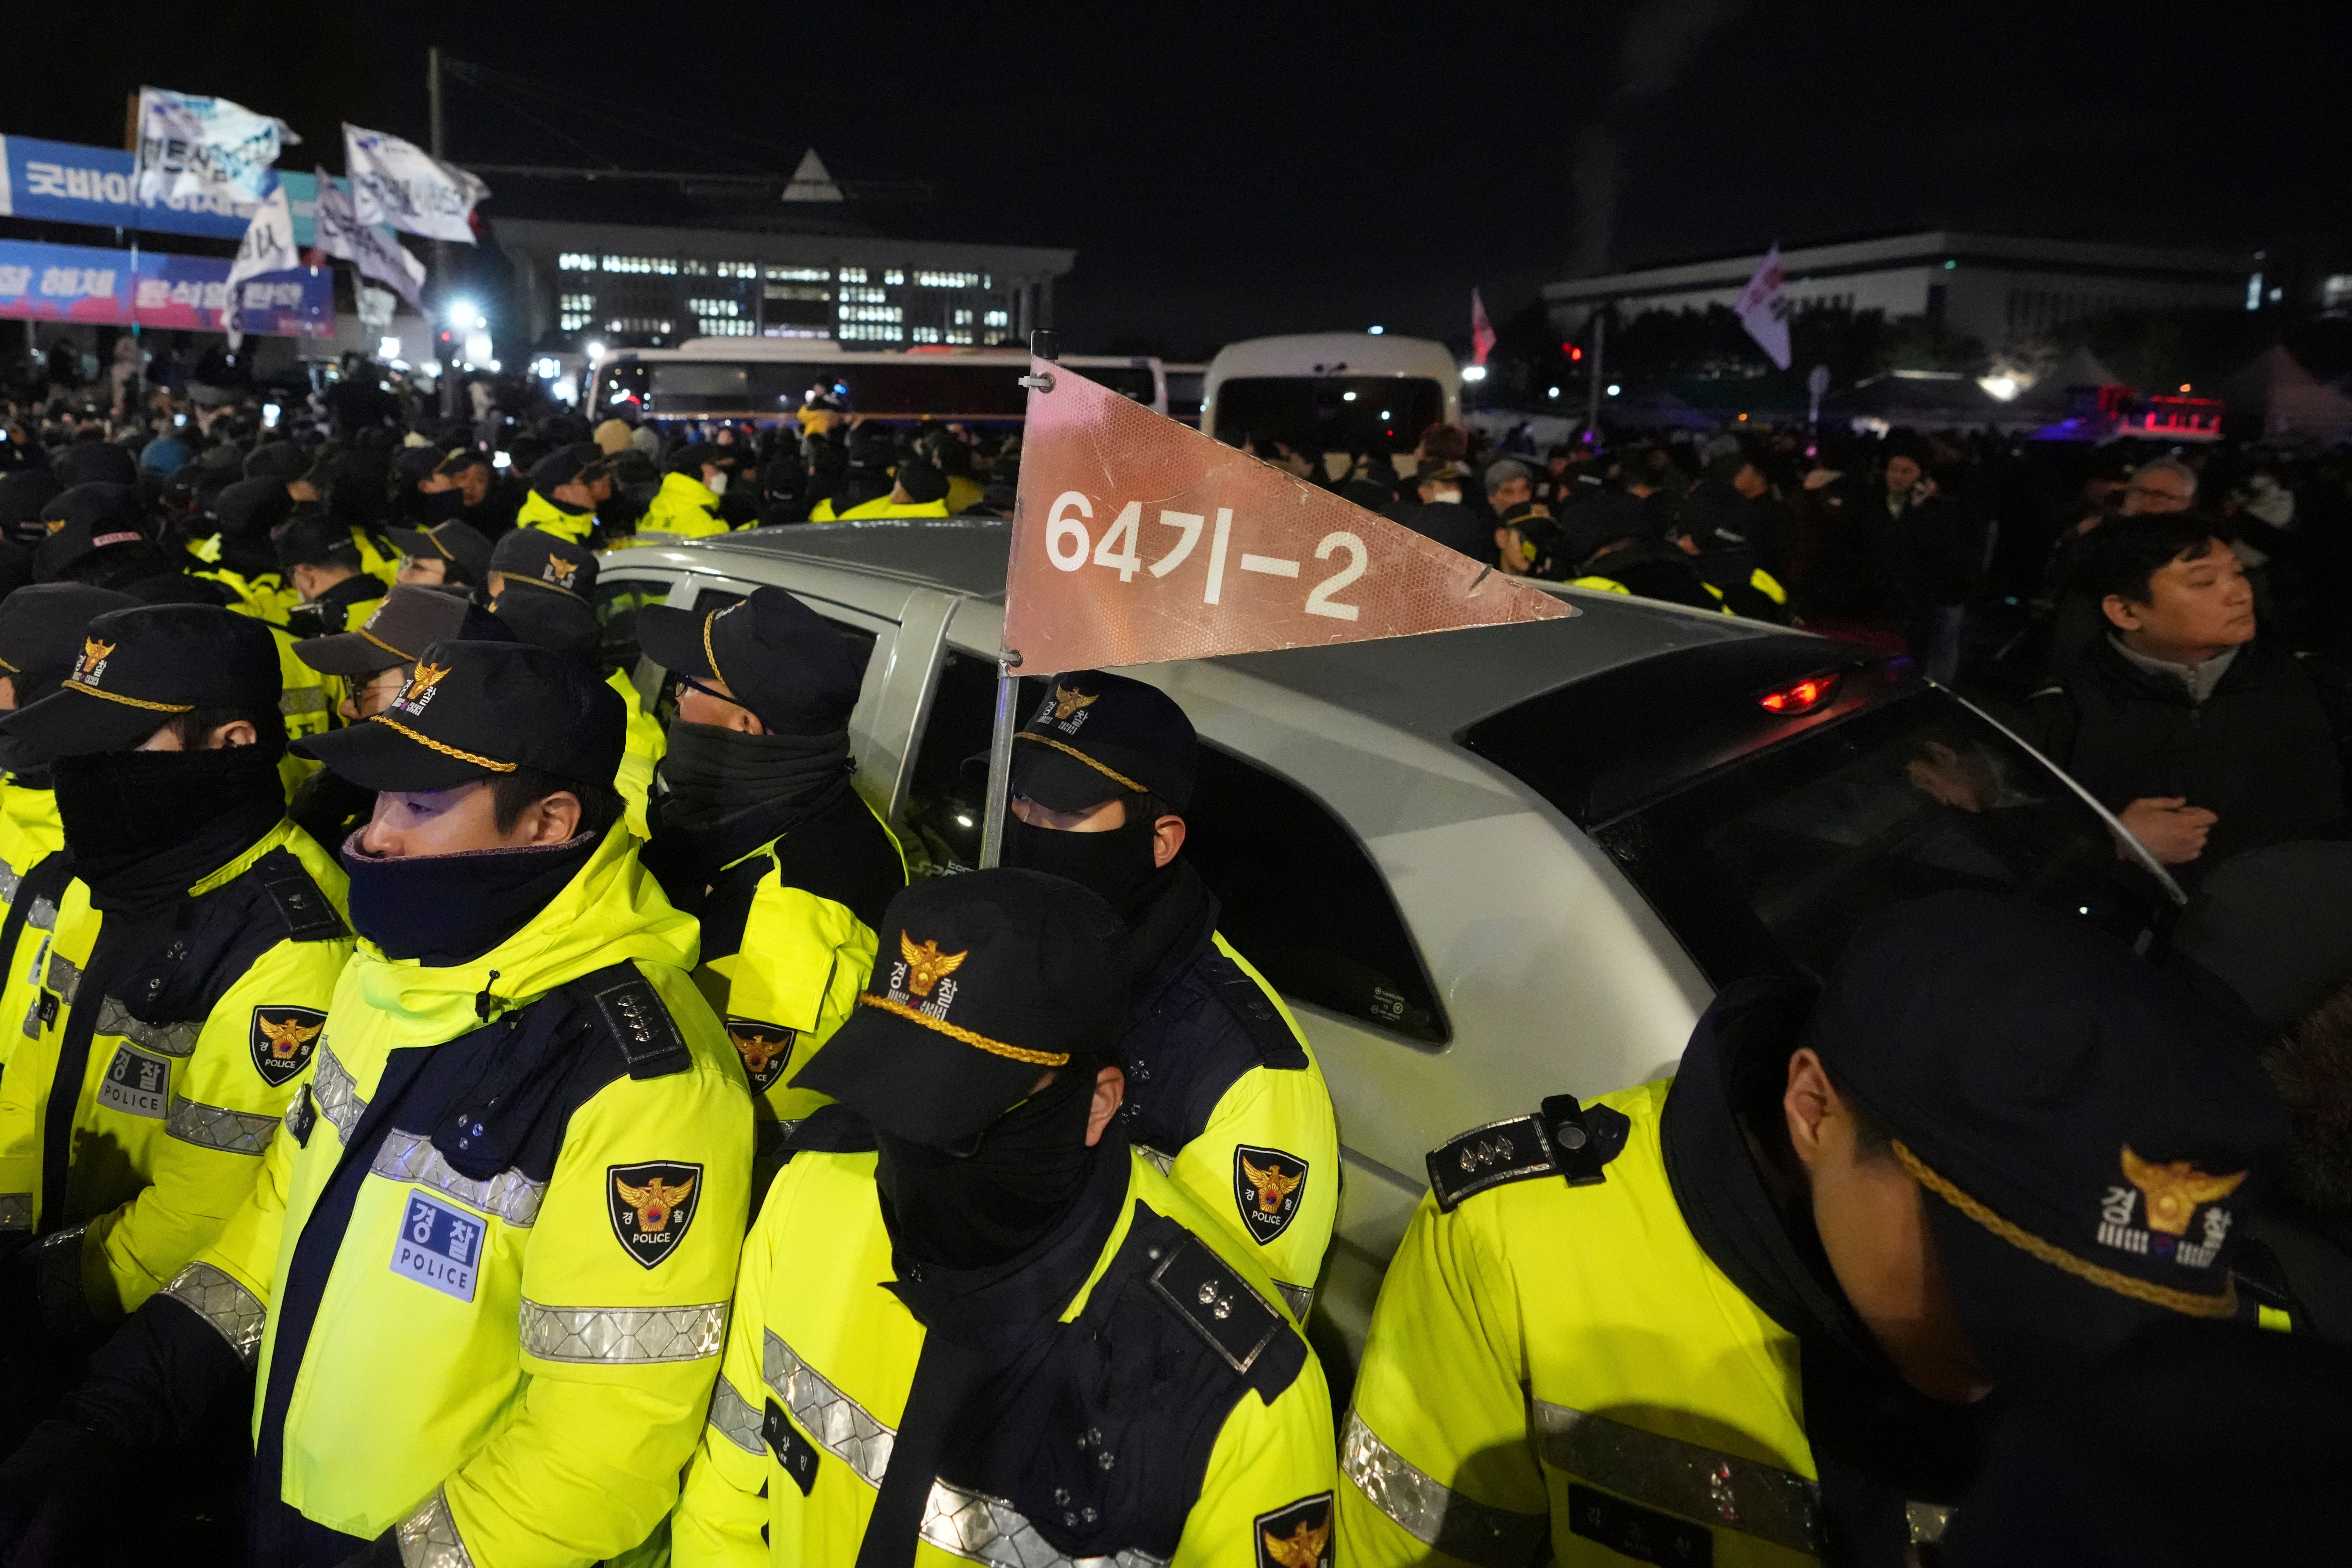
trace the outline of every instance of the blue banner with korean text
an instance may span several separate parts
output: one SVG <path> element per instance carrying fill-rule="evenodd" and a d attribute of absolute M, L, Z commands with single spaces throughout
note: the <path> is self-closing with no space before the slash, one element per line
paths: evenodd
<path fill-rule="evenodd" d="M 192 235 L 236 241 L 243 238 L 256 204 L 195 196 L 137 203 L 133 154 L 123 151 L 19 136 L 0 136 L 0 216 L 146 232 Z M 281 170 L 278 174 L 293 212 L 295 244 L 305 247 L 314 244 L 316 179 L 310 174 Z M 377 226 L 388 238 L 392 230 Z"/>
<path fill-rule="evenodd" d="M 221 331 L 228 300 L 229 259 L 141 251 L 134 263 L 131 251 L 0 239 L 0 317 L 100 325 L 137 325 L 144 329 Z M 324 268 L 296 268 L 247 279 L 238 289 L 239 326 L 247 334 L 331 338 L 335 328 L 331 273 Z"/>

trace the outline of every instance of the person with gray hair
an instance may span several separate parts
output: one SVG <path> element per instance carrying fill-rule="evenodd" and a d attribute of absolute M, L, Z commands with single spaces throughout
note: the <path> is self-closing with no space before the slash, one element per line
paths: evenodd
<path fill-rule="evenodd" d="M 2199 484 L 2197 471 L 2175 457 L 2166 456 L 2149 461 L 2134 471 L 2126 488 L 2121 507 L 2123 516 L 2187 511 L 2194 505 Z"/>

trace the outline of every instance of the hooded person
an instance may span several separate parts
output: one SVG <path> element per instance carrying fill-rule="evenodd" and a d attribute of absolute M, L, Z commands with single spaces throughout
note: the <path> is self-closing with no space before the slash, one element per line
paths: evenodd
<path fill-rule="evenodd" d="M 657 535 L 672 538 L 698 538 L 729 531 L 728 524 L 719 516 L 720 501 L 730 483 L 740 472 L 741 454 L 738 448 L 692 441 L 672 454 L 667 471 L 636 528 L 640 536 Z"/>
<path fill-rule="evenodd" d="M 595 530 L 596 508 L 611 496 L 614 484 L 609 459 L 592 441 L 563 446 L 535 463 L 530 469 L 530 490 L 514 519 L 516 528 L 543 531 L 572 543 L 588 545 Z"/>
<path fill-rule="evenodd" d="M 905 859 L 895 838 L 854 787 L 847 727 L 862 678 L 835 629 L 784 589 L 764 586 L 737 604 L 701 613 L 653 605 L 639 611 L 636 632 L 643 651 L 680 682 L 645 858 L 676 905 L 701 919 L 702 944 L 696 981 L 721 1016 L 754 1094 L 763 1163 L 781 1158 L 781 1139 L 823 1099 L 794 1085 L 794 1077 L 853 1011 L 860 979 L 874 964 L 877 928 L 890 898 L 907 884 Z"/>
<path fill-rule="evenodd" d="M 16 958 L 20 946 L 37 948 L 55 928 L 58 907 L 72 875 L 47 761 L 0 739 L 0 1017 L 23 1021 L 34 1005 L 39 982 L 37 964 L 29 974 Z M 0 599 L 0 714 L 31 705 L 56 691 L 75 666 L 89 620 L 103 613 L 132 606 L 139 601 L 119 593 L 79 583 L 32 584 Z M 0 1030 L 0 1068 L 24 1035 L 20 1026 Z"/>
<path fill-rule="evenodd" d="M 591 550 L 538 529 L 517 528 L 501 536 L 491 554 L 488 581 L 491 609 L 518 639 L 557 652 L 601 678 L 622 700 L 627 721 L 626 745 L 616 784 L 626 804 L 628 826 L 642 838 L 651 835 L 646 812 L 650 788 L 666 743 L 661 726 L 646 710 L 626 671 L 601 669 L 601 622 L 591 602 L 598 575 L 598 558 Z"/>
<path fill-rule="evenodd" d="M 2112 1352 L 2150 1326 L 2196 1321 L 2238 1332 L 2286 1316 L 2232 1268 L 2237 1239 L 2286 1152 L 2287 1119 L 2256 1063 L 2185 989 L 2088 921 L 2001 896 L 1950 891 L 1885 912 L 1857 932 L 1818 999 L 1790 981 L 1752 978 L 1726 987 L 1700 1019 L 1675 1077 L 1581 1102 L 1567 1093 L 1463 1135 L 1428 1156 L 1433 1192 L 1416 1213 L 1382 1287 L 1345 1434 L 1344 1532 L 1355 1563 L 1423 1563 L 1435 1552 L 1499 1564 L 1549 1552 L 1559 1563 L 1830 1560 L 1873 1567 L 1916 1562 L 1977 1472 L 1999 1406 Z"/>
<path fill-rule="evenodd" d="M 672 1535 L 680 1563 L 755 1565 L 854 1562 L 862 1568 L 939 1568 L 979 1555 L 981 1541 L 1021 1542 L 1019 1560 L 1327 1566 L 1334 1560 L 1334 1441 L 1324 1375 L 1256 1256 L 1122 1136 L 1116 1041 L 1127 1010 L 1122 922 L 1099 897 L 1064 879 L 1003 868 L 923 882 L 900 893 L 885 911 L 881 948 L 855 1014 L 810 1061 L 802 1080 L 840 1100 L 803 1123 L 744 1249 L 721 1374 Z"/>
<path fill-rule="evenodd" d="M 1088 669 L 1055 678 L 1014 740 L 1003 862 L 1066 878 L 1092 889 L 1117 909 L 1129 929 L 1128 973 L 1134 1001 L 1115 1057 L 1130 1079 L 1120 1123 L 1128 1138 L 1162 1160 L 1169 1176 L 1247 1242 L 1275 1279 L 1296 1321 L 1305 1321 L 1338 1212 L 1338 1138 L 1329 1091 L 1301 1029 L 1274 990 L 1215 929 L 1221 906 L 1182 851 L 1199 752 L 1193 726 L 1180 706 L 1154 686 Z"/>
<path fill-rule="evenodd" d="M 401 584 L 375 604 L 363 624 L 348 631 L 305 639 L 294 645 L 294 655 L 304 667 L 328 679 L 340 692 L 336 711 L 346 723 L 358 724 L 383 711 L 408 683 L 423 647 L 442 640 L 516 641 L 509 628 L 490 613 L 460 595 L 432 586 Z M 295 789 L 289 815 L 322 844 L 341 845 L 371 818 L 376 795 L 330 771 L 318 768 Z"/>
<path fill-rule="evenodd" d="M 89 1377 L 0 1470 L 0 1550 L 17 1551 L 34 1531 L 58 1552 L 86 1545 L 120 1510 L 95 1478 L 145 1472 L 174 1436 L 252 1412 L 246 1561 L 257 1568 L 400 1563 L 422 1551 L 442 1563 L 590 1563 L 631 1552 L 667 1517 L 709 1403 L 750 1194 L 751 1112 L 739 1063 L 691 979 L 696 931 L 642 869 L 608 780 L 620 758 L 624 721 L 615 697 L 572 662 L 530 646 L 451 640 L 424 648 L 401 695 L 369 720 L 304 743 L 321 763 L 380 799 L 372 822 L 342 847 L 359 946 L 332 993 L 332 1037 L 305 1039 L 316 1060 L 277 1137 L 257 1139 L 263 1178 L 195 1257 L 93 1357 Z"/>
<path fill-rule="evenodd" d="M 299 637 L 341 632 L 363 619 L 385 595 L 385 583 L 364 570 L 362 552 L 349 525 L 318 509 L 307 506 L 278 531 L 272 542 L 283 579 L 301 598 L 289 618 L 289 629 Z"/>
<path fill-rule="evenodd" d="M 35 1242 L 0 1268 L 16 1363 L 6 1375 L 50 1387 L 109 1325 L 139 1308 L 215 1237 L 252 1189 L 325 1026 L 335 982 L 353 947 L 343 916 L 346 879 L 331 855 L 287 819 L 278 761 L 284 745 L 276 653 L 265 627 L 215 605 L 174 605 L 111 609 L 87 621 L 70 672 L 57 689 L 0 720 L 11 748 L 48 761 L 71 873 L 38 965 L 38 983 L 0 1089 L 0 1205 Z"/>

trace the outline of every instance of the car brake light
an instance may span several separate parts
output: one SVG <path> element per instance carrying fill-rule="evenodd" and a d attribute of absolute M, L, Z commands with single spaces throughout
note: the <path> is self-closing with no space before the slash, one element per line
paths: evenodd
<path fill-rule="evenodd" d="M 1840 675 L 1833 672 L 1809 677 L 1788 687 L 1766 692 L 1758 699 L 1761 707 L 1773 713 L 1801 713 L 1811 710 L 1829 699 L 1840 682 Z"/>

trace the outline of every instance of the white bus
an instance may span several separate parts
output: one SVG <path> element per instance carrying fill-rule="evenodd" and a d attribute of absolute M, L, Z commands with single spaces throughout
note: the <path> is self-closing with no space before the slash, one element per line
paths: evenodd
<path fill-rule="evenodd" d="M 1277 439 L 1304 453 L 1321 454 L 1335 478 L 1357 452 L 1387 450 L 1405 471 L 1423 431 L 1432 424 L 1461 422 L 1460 376 L 1452 353 L 1442 342 L 1359 332 L 1288 335 L 1244 341 L 1224 347 L 1210 361 L 1203 387 L 1201 428 L 1228 445 Z"/>
<path fill-rule="evenodd" d="M 646 422 L 730 420 L 772 424 L 793 419 L 812 391 L 820 389 L 849 412 L 886 423 L 932 421 L 998 426 L 1017 425 L 1025 416 L 1026 394 L 1018 382 L 1029 371 L 1029 355 L 1017 350 L 845 351 L 823 340 L 714 337 L 692 339 L 675 349 L 625 349 L 606 353 L 595 365 L 590 418 L 597 421 L 628 410 Z M 1148 357 L 1066 355 L 1059 362 L 1162 414 L 1168 411 L 1166 379 L 1160 360 Z"/>

